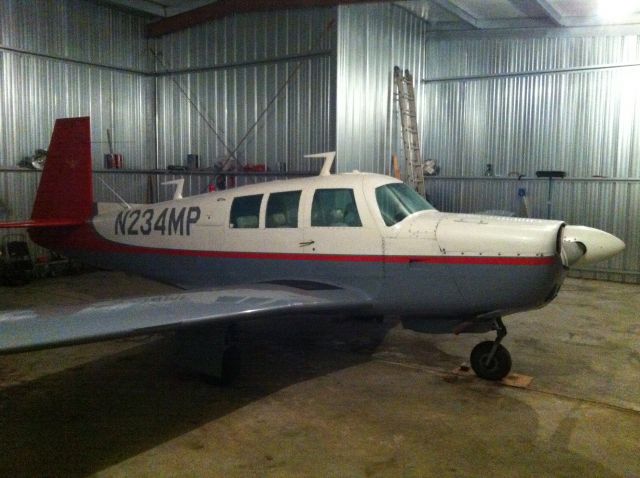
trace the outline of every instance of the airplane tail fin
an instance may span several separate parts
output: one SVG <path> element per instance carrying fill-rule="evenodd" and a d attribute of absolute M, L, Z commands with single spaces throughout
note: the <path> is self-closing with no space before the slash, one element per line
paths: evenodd
<path fill-rule="evenodd" d="M 56 121 L 32 212 L 31 220 L 27 221 L 0 223 L 0 228 L 39 227 L 56 227 L 82 225 L 92 216 L 93 206 L 92 168 L 89 117 L 58 119 Z"/>

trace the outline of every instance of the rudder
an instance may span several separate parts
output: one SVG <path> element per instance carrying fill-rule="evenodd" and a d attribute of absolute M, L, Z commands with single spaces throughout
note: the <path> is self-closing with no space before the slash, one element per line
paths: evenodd
<path fill-rule="evenodd" d="M 90 133 L 90 117 L 80 117 L 78 118 L 65 118 L 56 120 L 43 171 L 32 212 L 32 220 L 36 222 L 59 221 L 80 224 L 84 223 L 92 216 L 93 204 L 92 169 Z"/>

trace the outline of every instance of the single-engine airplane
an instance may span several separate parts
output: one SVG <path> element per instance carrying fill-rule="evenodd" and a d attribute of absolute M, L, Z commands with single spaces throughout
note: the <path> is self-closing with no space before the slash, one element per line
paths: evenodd
<path fill-rule="evenodd" d="M 497 332 L 496 340 L 482 342 L 473 349 L 470 360 L 476 375 L 489 380 L 503 379 L 511 369 L 511 356 L 501 342 L 506 333 L 503 316 L 543 306 L 554 299 L 570 266 L 603 260 L 624 250 L 623 241 L 603 231 L 556 221 L 441 213 L 403 182 L 384 175 L 360 173 L 330 174 L 335 152 L 314 156 L 326 158 L 319 176 L 269 182 L 181 198 L 179 190 L 172 201 L 138 205 L 93 202 L 89 117 L 57 119 L 30 220 L 0 224 L 2 228 L 26 228 L 34 242 L 79 261 L 104 268 L 121 270 L 181 286 L 185 291 L 171 295 L 106 301 L 52 314 L 10 310 L 0 314 L 0 353 L 9 353 L 174 329 L 190 337 L 189 353 L 215 363 L 214 374 L 231 374 L 238 350 L 230 342 L 234 323 L 254 318 L 343 312 L 374 316 L 389 314 L 400 316 L 406 328 L 426 333 Z M 212 327 L 223 334 L 204 333 Z"/>

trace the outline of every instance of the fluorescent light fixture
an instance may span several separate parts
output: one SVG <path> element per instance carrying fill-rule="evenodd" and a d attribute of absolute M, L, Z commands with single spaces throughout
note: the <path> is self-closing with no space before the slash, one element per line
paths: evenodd
<path fill-rule="evenodd" d="M 640 2 L 632 0 L 600 0 L 598 6 L 598 15 L 603 18 L 614 20 L 612 19 L 620 20 L 633 14 L 640 9 Z"/>

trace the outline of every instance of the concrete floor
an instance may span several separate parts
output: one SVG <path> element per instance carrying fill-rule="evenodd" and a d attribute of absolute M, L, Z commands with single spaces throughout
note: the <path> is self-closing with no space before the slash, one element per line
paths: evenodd
<path fill-rule="evenodd" d="M 640 477 L 640 290 L 639 286 L 569 279 L 554 303 L 543 309 L 506 318 L 509 334 L 504 343 L 514 357 L 514 372 L 535 377 L 529 389 L 519 389 L 449 372 L 466 360 L 474 344 L 493 335 L 431 336 L 405 331 L 391 319 L 380 325 L 341 319 L 302 318 L 285 322 L 259 322 L 242 329 L 244 368 L 238 380 L 226 389 L 208 384 L 171 362 L 171 338 L 144 337 L 0 357 L 0 476 L 371 476 L 599 476 Z M 0 309 L 43 305 L 47 307 L 127 295 L 162 293 L 172 288 L 116 273 L 96 272 L 79 276 L 40 281 L 23 288 L 0 288 Z"/>

